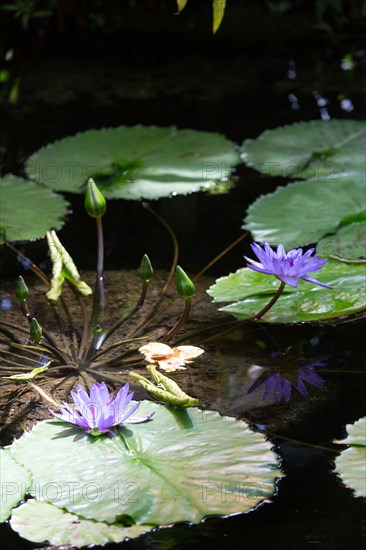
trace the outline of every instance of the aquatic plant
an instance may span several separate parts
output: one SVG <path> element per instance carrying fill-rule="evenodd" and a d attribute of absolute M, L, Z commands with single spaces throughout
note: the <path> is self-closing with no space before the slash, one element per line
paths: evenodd
<path fill-rule="evenodd" d="M 140 415 L 155 413 L 152 421 L 124 426 L 116 432 L 115 436 L 91 437 L 74 426 L 66 426 L 55 420 L 40 422 L 5 449 L 0 450 L 0 464 L 2 479 L 0 486 L 1 511 L 0 522 L 10 518 L 11 527 L 28 540 L 39 542 L 45 541 L 78 547 L 97 542 L 103 543 L 135 537 L 155 526 L 184 522 L 196 523 L 210 515 L 227 515 L 248 511 L 274 494 L 276 479 L 282 476 L 278 468 L 278 460 L 264 434 L 252 431 L 246 422 L 211 411 L 203 411 L 195 407 L 183 410 L 142 400 L 139 407 Z M 14 479 L 19 480 L 19 485 L 12 491 Z M 27 493 L 27 500 L 18 508 L 19 501 L 25 499 Z"/>
<path fill-rule="evenodd" d="M 320 255 L 311 256 L 315 249 L 310 249 L 304 254 L 302 248 L 290 250 L 287 254 L 282 244 L 278 246 L 277 251 L 273 251 L 265 240 L 263 249 L 256 243 L 251 244 L 252 249 L 260 261 L 259 263 L 245 256 L 249 268 L 259 272 L 275 276 L 284 283 L 297 288 L 299 278 L 326 288 L 331 288 L 331 286 L 317 280 L 308 276 L 308 273 L 320 270 L 328 260 Z"/>
<path fill-rule="evenodd" d="M 245 139 L 241 149 L 241 158 L 247 165 L 260 172 L 270 176 L 279 176 L 293 179 L 288 185 L 279 187 L 273 192 L 259 197 L 250 205 L 243 223 L 243 228 L 251 232 L 255 241 L 262 241 L 266 239 L 272 246 L 284 242 L 299 246 L 317 243 L 317 252 L 351 260 L 366 257 L 365 241 L 366 233 L 364 178 L 364 139 L 366 128 L 366 121 L 348 120 L 331 120 L 327 122 L 321 121 L 302 122 L 265 131 L 256 139 Z"/>
<path fill-rule="evenodd" d="M 310 249 L 304 254 L 302 248 L 290 250 L 287 254 L 282 244 L 279 245 L 275 253 L 265 240 L 263 249 L 256 243 L 251 244 L 252 249 L 255 253 L 260 261 L 260 263 L 249 258 L 245 257 L 248 262 L 247 266 L 252 270 L 269 275 L 273 275 L 281 281 L 279 288 L 269 303 L 258 313 L 253 318 L 258 321 L 276 302 L 282 293 L 286 284 L 297 288 L 299 279 L 330 289 L 333 287 L 308 276 L 308 273 L 320 270 L 328 260 L 320 255 L 311 256 L 315 249 Z"/>
<path fill-rule="evenodd" d="M 361 497 L 366 498 L 366 481 L 365 474 L 366 452 L 366 417 L 362 417 L 353 424 L 346 424 L 347 437 L 337 442 L 342 445 L 346 445 L 349 447 L 342 451 L 335 461 L 336 468 L 336 472 L 340 477 L 345 486 L 353 490 L 356 497 Z"/>
<path fill-rule="evenodd" d="M 118 392 L 115 398 L 111 398 L 105 382 L 92 384 L 90 391 L 90 396 L 80 385 L 76 385 L 76 392 L 70 391 L 76 408 L 63 401 L 60 414 L 48 409 L 58 419 L 74 425 L 86 430 L 87 433 L 93 436 L 99 436 L 112 431 L 113 426 L 119 426 L 123 424 L 138 423 L 147 421 L 154 415 L 154 411 L 142 418 L 135 417 L 131 418 L 139 407 L 140 403 L 136 402 L 128 409 L 135 392 L 129 393 L 129 384 L 125 384 Z"/>
<path fill-rule="evenodd" d="M 81 279 L 79 272 L 73 260 L 54 230 L 47 232 L 47 240 L 52 266 L 52 275 L 51 280 L 36 266 L 15 249 L 11 243 L 5 243 L 8 247 L 29 264 L 30 268 L 49 289 L 45 296 L 55 315 L 59 331 L 58 337 L 35 317 L 28 303 L 30 292 L 23 278 L 19 277 L 15 291 L 22 313 L 29 325 L 29 331 L 18 325 L 2 320 L 0 324 L 0 331 L 7 340 L 7 346 L 2 346 L 2 353 L 4 360 L 1 370 L 6 375 L 10 370 L 14 380 L 29 382 L 30 387 L 37 391 L 54 405 L 52 398 L 45 396 L 31 380 L 40 373 L 66 372 L 82 379 L 87 387 L 91 386 L 92 400 L 99 395 L 101 404 L 105 407 L 106 387 L 91 385 L 91 376 L 114 381 L 120 381 L 104 371 L 123 365 L 127 368 L 140 363 L 135 354 L 137 350 L 130 347 L 131 343 L 145 338 L 145 336 L 135 337 L 135 330 L 131 331 L 126 339 L 114 342 L 108 346 L 107 341 L 129 320 L 143 308 L 150 280 L 153 274 L 153 269 L 147 254 L 143 256 L 138 272 L 141 283 L 141 290 L 136 305 L 129 311 L 123 312 L 118 320 L 106 328 L 102 328 L 100 323 L 106 307 L 104 284 L 104 243 L 102 219 L 106 211 L 106 203 L 104 197 L 92 179 L 89 179 L 85 195 L 85 207 L 88 214 L 96 220 L 97 238 L 97 264 L 94 289 Z M 180 331 L 188 317 L 195 286 L 183 269 L 176 265 L 177 254 L 175 250 L 173 263 L 166 282 L 153 310 L 149 312 L 142 326 L 161 304 L 168 285 L 175 272 L 178 294 L 183 298 L 185 305 L 183 313 L 176 323 L 162 337 L 163 342 L 170 340 Z M 102 433 L 116 423 L 121 421 L 122 416 L 109 418 L 107 411 L 94 418 L 91 425 L 75 413 L 75 422 L 94 433 Z M 82 313 L 83 330 L 79 331 L 68 304 L 62 295 L 65 284 L 70 289 Z M 74 411 L 64 403 L 64 410 L 60 416 L 69 420 Z M 42 370 L 29 372 L 28 363 Z M 17 372 L 27 371 L 22 378 L 14 378 Z M 110 403 L 117 406 L 122 395 L 118 393 L 118 400 Z M 78 390 L 77 396 L 86 396 L 85 391 Z M 123 352 L 117 353 L 122 346 L 127 347 Z M 47 362 L 47 370 L 42 366 Z"/>

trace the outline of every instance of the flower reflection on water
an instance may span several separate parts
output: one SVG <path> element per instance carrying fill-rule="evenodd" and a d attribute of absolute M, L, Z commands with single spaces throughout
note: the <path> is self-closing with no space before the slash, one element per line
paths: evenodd
<path fill-rule="evenodd" d="M 308 396 L 308 390 L 304 382 L 321 389 L 326 381 L 315 371 L 315 367 L 322 367 L 326 366 L 326 359 L 329 357 L 325 357 L 309 364 L 299 366 L 292 369 L 286 368 L 286 376 L 282 374 L 279 368 L 274 367 L 264 368 L 253 365 L 248 371 L 251 376 L 256 377 L 259 369 L 260 373 L 247 392 L 252 393 L 258 390 L 263 386 L 265 387 L 263 397 L 263 401 L 267 399 L 271 393 L 276 404 L 280 403 L 283 399 L 286 403 L 290 400 L 292 393 L 292 388 L 295 388 L 298 392 L 304 396 Z"/>

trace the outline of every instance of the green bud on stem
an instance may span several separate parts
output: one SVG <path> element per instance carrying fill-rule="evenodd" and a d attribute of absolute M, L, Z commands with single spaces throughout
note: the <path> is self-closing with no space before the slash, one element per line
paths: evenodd
<path fill-rule="evenodd" d="M 180 266 L 176 266 L 176 280 L 177 290 L 180 296 L 186 300 L 191 300 L 192 296 L 195 294 L 196 290 L 194 284 L 185 272 Z"/>
<path fill-rule="evenodd" d="M 29 291 L 22 276 L 18 276 L 18 280 L 16 285 L 15 294 L 17 298 L 20 302 L 25 302 L 27 299 L 29 295 Z"/>
<path fill-rule="evenodd" d="M 141 263 L 139 267 L 138 274 L 141 280 L 144 282 L 148 283 L 151 278 L 153 274 L 153 270 L 149 257 L 145 254 L 142 259 Z"/>
<path fill-rule="evenodd" d="M 42 329 L 37 320 L 33 316 L 30 326 L 30 337 L 37 343 L 39 343 L 42 337 Z"/>
<path fill-rule="evenodd" d="M 85 196 L 85 200 L 84 205 L 87 212 L 91 217 L 97 218 L 101 218 L 105 214 L 106 208 L 106 201 L 103 195 L 92 178 L 90 178 L 88 182 Z"/>
<path fill-rule="evenodd" d="M 92 328 L 92 332 L 94 335 L 101 334 L 102 332 L 102 328 L 101 326 L 97 324 L 98 325 L 96 325 Z"/>

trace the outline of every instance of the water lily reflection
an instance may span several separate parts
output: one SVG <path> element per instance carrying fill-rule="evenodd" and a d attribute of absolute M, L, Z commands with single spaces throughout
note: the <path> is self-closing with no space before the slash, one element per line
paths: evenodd
<path fill-rule="evenodd" d="M 266 368 L 253 365 L 249 370 L 249 375 L 256 379 L 247 392 L 252 393 L 258 390 L 264 385 L 265 388 L 262 400 L 266 400 L 270 394 L 272 394 L 276 404 L 280 403 L 283 399 L 286 403 L 290 400 L 292 393 L 294 387 L 298 392 L 304 396 L 308 396 L 308 390 L 305 383 L 309 384 L 318 388 L 322 388 L 325 382 L 323 378 L 315 371 L 315 367 L 322 367 L 326 365 L 325 357 L 309 364 L 296 367 L 292 369 L 286 369 L 285 374 L 275 367 Z"/>

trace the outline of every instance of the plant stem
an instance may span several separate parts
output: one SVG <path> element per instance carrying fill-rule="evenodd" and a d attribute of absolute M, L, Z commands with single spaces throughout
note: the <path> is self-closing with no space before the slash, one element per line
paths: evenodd
<path fill-rule="evenodd" d="M 233 248 L 243 240 L 248 234 L 247 230 L 244 234 L 243 234 L 227 247 L 222 251 L 214 258 L 204 267 L 201 270 L 193 279 L 194 283 L 196 281 L 210 268 L 225 255 Z"/>
<path fill-rule="evenodd" d="M 257 321 L 262 318 L 262 316 L 270 310 L 277 301 L 284 290 L 285 284 L 282 280 L 281 283 L 278 289 L 275 294 L 267 305 L 258 313 L 251 318 L 251 320 L 253 320 Z"/>
<path fill-rule="evenodd" d="M 139 325 L 135 327 L 126 335 L 128 338 L 138 333 L 160 313 L 160 308 L 175 272 L 179 254 L 179 245 L 175 233 L 168 223 L 150 207 L 147 203 L 143 203 L 143 207 L 159 221 L 168 232 L 173 244 L 173 257 L 168 275 L 164 285 L 160 291 L 157 299 L 150 310 L 146 315 Z"/>
<path fill-rule="evenodd" d="M 49 285 L 49 279 L 30 259 L 8 242 L 4 243 L 7 248 L 8 248 L 21 259 L 27 263 L 29 263 L 28 264 L 30 268 L 40 280 L 48 285 Z"/>
<path fill-rule="evenodd" d="M 185 303 L 185 307 L 183 313 L 181 317 L 178 321 L 173 327 L 162 339 L 163 342 L 169 341 L 183 326 L 187 320 L 188 318 L 191 307 L 191 300 L 186 298 Z"/>
<path fill-rule="evenodd" d="M 123 316 L 112 325 L 107 331 L 103 333 L 97 341 L 94 348 L 98 351 L 106 340 L 125 322 L 135 315 L 138 310 L 143 306 L 147 292 L 148 284 L 147 282 L 143 281 L 140 296 L 136 305 L 130 312 Z"/>
<path fill-rule="evenodd" d="M 98 319 L 100 311 L 104 310 L 105 302 L 105 297 L 103 279 L 104 257 L 104 246 L 103 231 L 102 218 L 96 218 L 97 232 L 97 263 L 96 278 L 94 288 L 94 293 L 93 306 L 91 318 L 89 327 L 90 329 L 98 323 Z"/>

